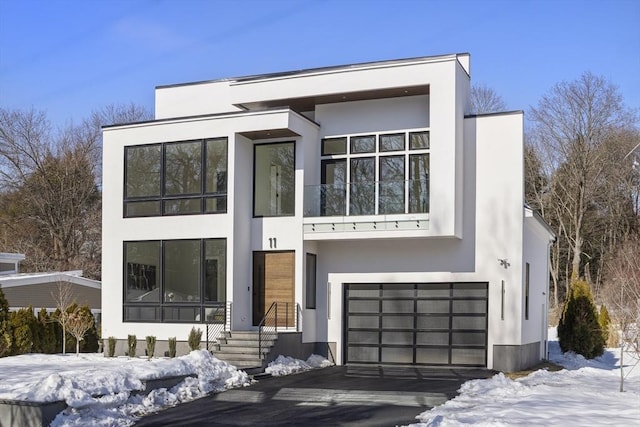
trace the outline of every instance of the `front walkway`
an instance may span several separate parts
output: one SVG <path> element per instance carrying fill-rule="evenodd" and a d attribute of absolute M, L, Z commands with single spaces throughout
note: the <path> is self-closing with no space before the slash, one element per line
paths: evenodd
<path fill-rule="evenodd" d="M 187 425 L 210 426 L 271 426 L 294 425 L 369 426 L 383 426 L 404 425 L 416 422 L 415 416 L 432 407 L 443 403 L 456 395 L 461 384 L 470 379 L 491 377 L 496 372 L 480 369 L 444 369 L 401 367 L 336 366 L 283 377 L 264 378 L 249 387 L 216 394 L 166 410 L 142 419 L 136 426 L 182 426 Z"/>

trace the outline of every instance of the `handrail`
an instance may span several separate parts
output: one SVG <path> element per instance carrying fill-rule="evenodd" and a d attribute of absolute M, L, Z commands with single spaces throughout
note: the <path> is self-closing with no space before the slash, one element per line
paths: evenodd
<path fill-rule="evenodd" d="M 264 357 L 263 352 L 264 343 L 268 340 L 273 340 L 277 337 L 278 327 L 282 327 L 286 328 L 295 327 L 297 332 L 300 330 L 301 312 L 300 305 L 296 303 L 284 302 L 273 302 L 259 323 L 258 328 L 259 341 L 258 346 L 258 355 L 261 359 Z"/>
<path fill-rule="evenodd" d="M 216 307 L 214 312 L 207 314 L 205 319 L 206 325 L 206 349 L 210 352 L 210 344 L 218 343 L 218 339 L 223 331 L 230 329 L 230 323 L 232 306 L 232 302 L 226 301 Z"/>

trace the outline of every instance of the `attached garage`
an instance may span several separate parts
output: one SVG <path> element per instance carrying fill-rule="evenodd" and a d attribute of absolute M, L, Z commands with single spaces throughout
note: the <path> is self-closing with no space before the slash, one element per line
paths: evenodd
<path fill-rule="evenodd" d="M 487 331 L 488 283 L 384 283 L 368 284 L 358 283 L 344 285 L 344 301 L 345 313 L 344 326 L 345 350 L 344 359 L 346 363 L 359 364 L 381 364 L 482 367 L 487 366 Z"/>

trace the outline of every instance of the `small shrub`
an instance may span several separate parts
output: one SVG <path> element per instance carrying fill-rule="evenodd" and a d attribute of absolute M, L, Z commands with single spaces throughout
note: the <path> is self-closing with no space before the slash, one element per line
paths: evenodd
<path fill-rule="evenodd" d="M 169 353 L 169 357 L 173 358 L 174 357 L 176 356 L 176 337 L 171 337 L 168 339 Z"/>
<path fill-rule="evenodd" d="M 136 351 L 137 339 L 136 335 L 128 335 L 128 356 L 131 357 L 135 357 L 136 355 Z"/>
<path fill-rule="evenodd" d="M 146 338 L 147 352 L 147 356 L 150 358 L 154 356 L 156 340 L 156 336 L 147 336 Z"/>
<path fill-rule="evenodd" d="M 114 357 L 115 355 L 115 350 L 117 341 L 115 337 L 112 336 L 108 338 L 108 353 L 107 351 L 108 357 Z"/>
<path fill-rule="evenodd" d="M 189 334 L 188 341 L 189 346 L 191 351 L 197 350 L 200 349 L 200 346 L 202 334 L 202 330 L 198 328 L 192 327 L 192 328 Z"/>
<path fill-rule="evenodd" d="M 605 344 L 609 345 L 610 327 L 611 321 L 609 313 L 607 307 L 603 304 L 600 309 L 598 317 L 598 322 L 601 328 Z"/>

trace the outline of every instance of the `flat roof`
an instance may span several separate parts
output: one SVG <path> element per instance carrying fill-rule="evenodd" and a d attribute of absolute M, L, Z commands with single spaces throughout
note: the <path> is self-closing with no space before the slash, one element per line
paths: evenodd
<path fill-rule="evenodd" d="M 244 82 L 254 80 L 274 78 L 281 77 L 298 75 L 336 70 L 349 69 L 354 69 L 379 65 L 400 64 L 421 61 L 430 61 L 446 59 L 453 59 L 459 56 L 466 56 L 471 55 L 467 52 L 459 53 L 439 55 L 415 57 L 398 59 L 375 61 L 338 65 L 287 71 L 260 74 L 236 77 L 224 78 L 183 83 L 163 85 L 156 86 L 156 89 L 160 89 L 202 84 L 229 81 Z"/>

